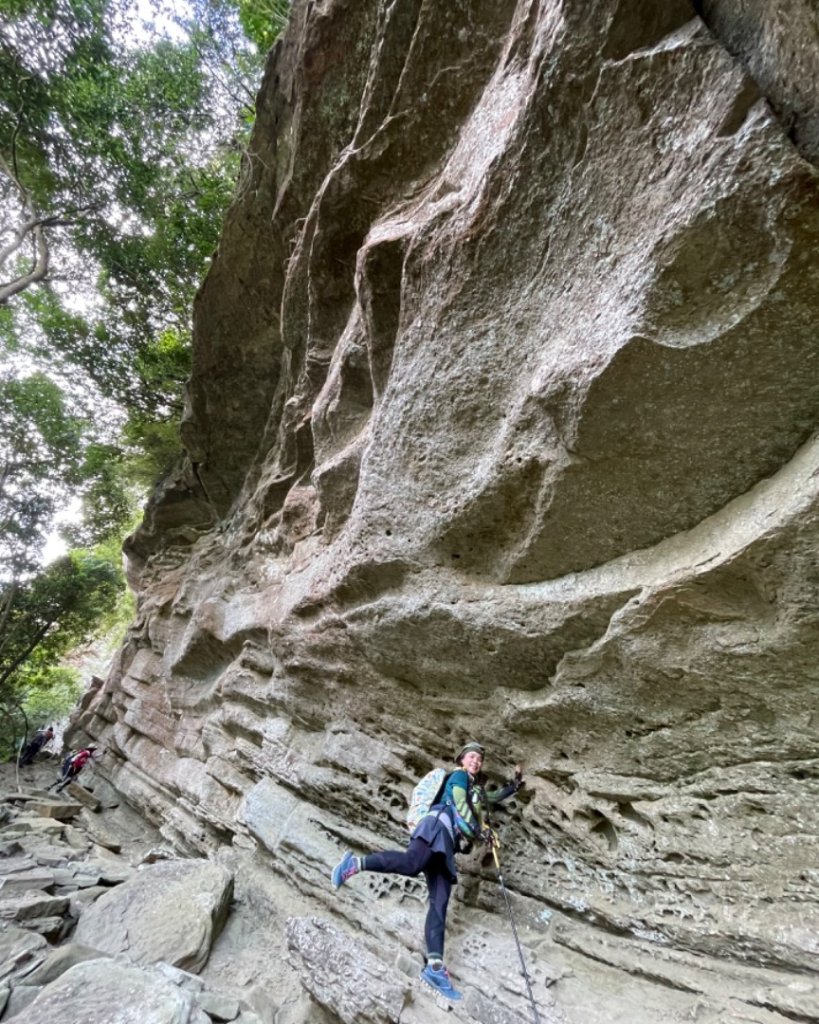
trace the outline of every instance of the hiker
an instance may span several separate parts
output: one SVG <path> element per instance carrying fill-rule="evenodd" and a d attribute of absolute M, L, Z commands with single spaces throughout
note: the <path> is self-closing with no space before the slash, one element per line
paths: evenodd
<path fill-rule="evenodd" d="M 46 728 L 40 728 L 25 747 L 20 755 L 19 764 L 22 768 L 32 763 L 39 752 L 54 736 L 53 727 L 49 726 Z"/>
<path fill-rule="evenodd" d="M 436 801 L 414 830 L 407 850 L 378 852 L 358 857 L 347 851 L 332 873 L 332 882 L 336 890 L 360 871 L 369 871 L 414 876 L 424 873 L 428 891 L 429 905 L 425 923 L 426 963 L 420 977 L 437 992 L 453 1002 L 463 997 L 453 986 L 444 963 L 444 940 L 447 908 L 452 886 L 458 878 L 453 854 L 471 848 L 472 840 L 492 841 L 493 835 L 488 826 L 487 807 L 511 796 L 523 785 L 522 770 L 517 766 L 513 780 L 497 790 L 486 791 L 483 772 L 484 748 L 478 742 L 468 742 L 454 757 L 458 768 L 447 776 Z"/>
<path fill-rule="evenodd" d="M 96 758 L 97 747 L 92 744 L 68 756 L 63 761 L 60 778 L 54 785 L 58 793 L 79 775 L 88 762 Z"/>

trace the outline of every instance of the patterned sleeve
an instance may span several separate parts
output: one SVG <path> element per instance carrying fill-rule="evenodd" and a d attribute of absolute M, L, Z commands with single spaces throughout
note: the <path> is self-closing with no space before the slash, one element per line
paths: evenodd
<path fill-rule="evenodd" d="M 479 834 L 484 827 L 482 819 L 482 812 L 479 801 L 473 798 L 472 803 L 477 813 L 477 818 L 467 797 L 467 788 L 469 784 L 467 771 L 460 770 L 453 773 L 447 785 L 447 794 L 453 805 L 457 814 L 456 823 L 461 832 L 471 838 Z"/>

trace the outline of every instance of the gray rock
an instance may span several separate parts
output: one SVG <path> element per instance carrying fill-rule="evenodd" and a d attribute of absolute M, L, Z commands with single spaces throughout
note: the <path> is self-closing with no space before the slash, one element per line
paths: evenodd
<path fill-rule="evenodd" d="M 28 890 L 19 895 L 0 899 L 0 918 L 13 921 L 21 921 L 51 916 L 59 916 L 67 912 L 69 905 L 69 899 L 63 896 L 49 895 L 43 892 Z"/>
<path fill-rule="evenodd" d="M 66 828 L 59 820 L 27 815 L 18 815 L 12 822 L 3 828 L 3 838 L 18 836 L 29 836 L 58 837 L 63 835 Z"/>
<path fill-rule="evenodd" d="M 19 856 L 7 856 L 0 858 L 0 877 L 4 878 L 10 875 L 29 871 L 36 867 L 37 861 L 27 853 Z"/>
<path fill-rule="evenodd" d="M 76 782 L 70 782 L 65 790 L 66 794 L 72 798 L 73 800 L 94 812 L 100 811 L 102 807 L 101 803 L 94 794 L 90 792 L 83 786 Z"/>
<path fill-rule="evenodd" d="M 26 872 L 20 872 L 0 878 L 0 902 L 10 897 L 21 894 L 29 890 L 42 891 L 53 889 L 55 882 L 55 878 L 52 872 L 43 870 L 39 871 L 35 870 Z"/>
<path fill-rule="evenodd" d="M 318 1003 L 330 1009 L 346 1024 L 380 1024 L 388 1020 L 398 1020 L 409 994 L 409 985 L 405 979 L 388 968 L 360 944 L 326 921 L 316 918 L 290 918 L 287 924 L 287 939 L 293 962 L 300 975 L 302 983 Z"/>
<path fill-rule="evenodd" d="M 227 1022 L 234 1021 L 239 1014 L 239 1001 L 234 997 L 207 990 L 198 995 L 197 999 L 199 1007 L 214 1021 L 221 1022 Z"/>
<path fill-rule="evenodd" d="M 185 860 L 159 863 L 142 868 L 128 881 L 102 896 L 82 913 L 75 934 L 75 941 L 94 946 L 111 955 L 123 955 L 136 964 L 149 964 L 161 961 L 194 972 L 199 971 L 207 959 L 212 941 L 222 928 L 232 897 L 232 875 L 224 869 L 206 861 Z"/>
<path fill-rule="evenodd" d="M 41 935 L 33 933 L 16 925 L 6 924 L 0 927 L 0 981 L 12 976 L 22 976 L 29 973 L 44 960 L 48 950 L 48 943 Z"/>
<path fill-rule="evenodd" d="M 76 885 L 75 877 L 76 871 L 76 867 L 72 865 L 71 867 L 61 868 L 55 868 L 51 869 L 51 874 L 55 885 L 62 887 L 72 885 Z"/>
<path fill-rule="evenodd" d="M 78 919 L 81 915 L 83 911 L 102 895 L 110 892 L 110 888 L 105 886 L 96 886 L 88 888 L 80 889 L 75 892 L 69 894 L 69 913 L 72 918 Z"/>
<path fill-rule="evenodd" d="M 37 863 L 44 866 L 55 867 L 63 867 L 71 861 L 74 855 L 73 851 L 62 848 L 63 849 L 43 850 L 38 851 L 35 857 Z"/>
<path fill-rule="evenodd" d="M 91 960 L 96 960 L 102 957 L 101 952 L 97 949 L 74 942 L 69 942 L 51 951 L 41 965 L 25 977 L 28 985 L 43 986 L 51 983 L 76 964 Z"/>
<path fill-rule="evenodd" d="M 157 973 L 107 959 L 86 961 L 71 968 L 42 990 L 25 1009 L 25 1013 L 4 1018 L 4 1024 L 12 1020 L 17 1024 L 144 1024 L 199 1024 L 201 1019 L 192 1014 L 192 996 Z"/>
<path fill-rule="evenodd" d="M 25 1016 L 24 1011 L 42 991 L 42 986 L 36 986 L 28 984 L 15 984 L 10 991 L 4 1015 L 4 1020 L 11 1020 L 19 1014 L 21 1018 Z"/>
<path fill-rule="evenodd" d="M 121 839 L 115 835 L 98 820 L 89 809 L 84 809 L 81 825 L 92 842 L 115 853 L 120 853 L 122 846 Z"/>
<path fill-rule="evenodd" d="M 175 984 L 189 989 L 200 994 L 204 984 L 201 978 L 196 975 L 165 962 L 157 962 L 154 966 L 156 970 Z"/>
<path fill-rule="evenodd" d="M 63 939 L 73 925 L 73 921 L 62 916 L 49 915 L 27 918 L 21 921 L 22 926 L 43 936 L 52 943 Z"/>
<path fill-rule="evenodd" d="M 62 800 L 51 799 L 33 801 L 27 805 L 30 811 L 44 817 L 51 818 L 61 821 L 68 821 L 76 817 L 81 812 L 82 807 L 79 803 Z"/>
<path fill-rule="evenodd" d="M 81 864 L 71 878 L 71 882 L 79 889 L 95 887 L 109 888 L 101 884 L 101 876 L 97 873 L 86 873 Z"/>
<path fill-rule="evenodd" d="M 86 859 L 78 868 L 78 874 L 85 878 L 94 878 L 99 880 L 99 884 L 110 886 L 118 885 L 134 876 L 135 872 L 127 863 L 117 859 L 110 861 Z"/>
<path fill-rule="evenodd" d="M 86 852 L 90 849 L 91 843 L 84 833 L 74 826 L 70 825 L 66 825 L 63 834 L 67 844 L 76 851 Z"/>
<path fill-rule="evenodd" d="M 150 850 L 144 854 L 140 860 L 140 865 L 149 864 L 164 860 L 175 859 L 176 855 L 172 848 L 156 848 Z"/>
<path fill-rule="evenodd" d="M 107 681 L 86 702 L 75 727 L 114 749 L 109 780 L 182 850 L 202 854 L 254 841 L 271 874 L 286 881 L 285 914 L 303 919 L 332 911 L 371 938 L 385 964 L 422 944 L 423 885 L 368 875 L 333 896 L 326 877 L 334 856 L 405 843 L 403 812 L 414 781 L 472 736 L 483 740 L 493 782 L 524 760 L 528 786 L 497 817 L 505 878 L 543 994 L 550 962 L 567 1020 L 593 1024 L 815 1017 L 819 914 L 815 811 L 819 788 L 819 573 L 819 276 L 817 8 L 811 0 L 427 2 L 325 0 L 294 4 L 290 30 L 271 55 L 236 198 L 194 312 L 193 363 L 182 430 L 186 455 L 157 488 L 125 552 L 141 615 Z M 453 973 L 497 1015 L 525 1012 L 502 896 L 479 852 L 464 862 L 450 920 Z M 285 975 L 275 998 L 305 1018 L 298 979 Z"/>

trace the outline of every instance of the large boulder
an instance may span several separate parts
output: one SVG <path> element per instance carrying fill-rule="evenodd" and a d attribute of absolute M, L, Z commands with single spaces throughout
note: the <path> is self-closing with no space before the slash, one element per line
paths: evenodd
<path fill-rule="evenodd" d="M 97 899 L 94 904 L 83 910 L 74 935 L 75 941 L 114 956 L 121 955 L 136 964 L 147 965 L 162 961 L 191 972 L 199 971 L 207 960 L 212 943 L 220 931 L 228 914 L 233 893 L 233 879 L 230 871 L 206 861 L 184 860 L 158 863 L 144 866 L 128 881 Z"/>
<path fill-rule="evenodd" d="M 45 988 L 20 1013 L 8 1018 L 5 1024 L 98 1024 L 209 1024 L 210 1019 L 195 1007 L 195 995 L 178 986 L 158 971 L 148 971 L 107 959 L 85 961 L 74 966 Z"/>

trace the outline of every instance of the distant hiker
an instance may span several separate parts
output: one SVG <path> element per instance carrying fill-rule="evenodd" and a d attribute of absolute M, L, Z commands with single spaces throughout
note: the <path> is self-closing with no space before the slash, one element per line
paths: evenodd
<path fill-rule="evenodd" d="M 19 760 L 19 766 L 24 767 L 32 763 L 39 752 L 54 736 L 53 727 L 49 726 L 46 728 L 42 728 L 38 730 L 23 750 Z"/>
<path fill-rule="evenodd" d="M 449 1000 L 458 1001 L 463 995 L 453 987 L 444 963 L 444 942 L 447 908 L 452 886 L 457 879 L 454 853 L 463 851 L 475 838 L 489 842 L 492 837 L 487 820 L 487 808 L 516 793 L 523 784 L 521 768 L 517 766 L 514 779 L 500 789 L 489 792 L 485 789 L 485 777 L 481 772 L 485 750 L 479 743 L 469 742 L 455 755 L 456 770 L 445 776 L 433 804 L 414 829 L 407 851 L 385 851 L 358 857 L 347 851 L 332 873 L 332 883 L 337 889 L 359 872 L 366 871 L 414 876 L 423 872 L 428 889 L 429 905 L 425 923 L 426 965 L 420 977 L 435 990 Z"/>
<path fill-rule="evenodd" d="M 64 760 L 61 769 L 60 777 L 51 788 L 56 787 L 57 793 L 77 777 L 89 761 L 97 757 L 97 747 L 92 744 L 74 753 L 70 753 Z"/>

